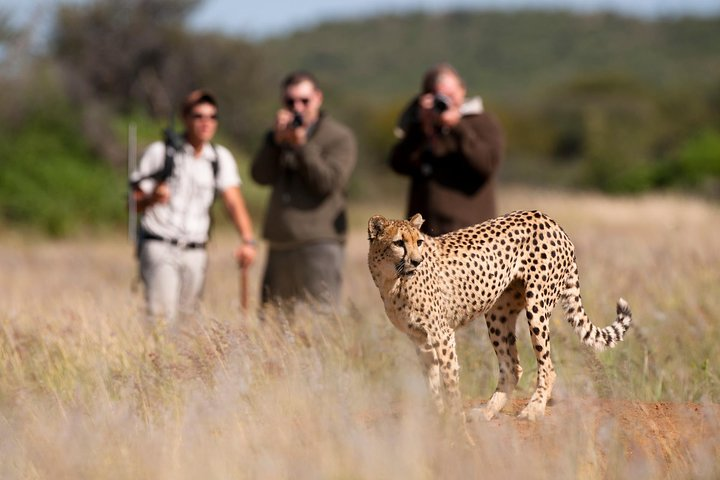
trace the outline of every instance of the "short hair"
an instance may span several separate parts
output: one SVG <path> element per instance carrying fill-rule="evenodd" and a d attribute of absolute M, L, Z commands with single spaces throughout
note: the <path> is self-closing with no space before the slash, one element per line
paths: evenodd
<path fill-rule="evenodd" d="M 319 86 L 318 82 L 316 78 L 313 74 L 308 71 L 304 70 L 297 70 L 287 74 L 281 83 L 281 88 L 284 90 L 291 86 L 299 84 L 305 81 L 310 82 L 316 90 L 319 90 Z"/>
<path fill-rule="evenodd" d="M 457 78 L 463 86 L 465 85 L 464 81 L 457 70 L 449 63 L 445 62 L 437 64 L 427 70 L 423 76 L 421 86 L 421 92 L 424 94 L 433 92 L 441 76 L 449 74 Z"/>
<path fill-rule="evenodd" d="M 200 104 L 210 104 L 217 108 L 218 106 L 215 96 L 207 90 L 198 89 L 190 92 L 182 102 L 181 109 L 182 116 L 184 117 L 190 114 L 194 107 Z"/>

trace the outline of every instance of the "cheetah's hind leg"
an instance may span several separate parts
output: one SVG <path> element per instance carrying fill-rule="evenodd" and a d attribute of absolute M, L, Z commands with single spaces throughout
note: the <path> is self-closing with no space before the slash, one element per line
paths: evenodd
<path fill-rule="evenodd" d="M 553 306 L 553 302 L 542 301 L 541 295 L 535 295 L 532 299 L 528 299 L 526 311 L 533 348 L 538 365 L 538 372 L 536 389 L 527 405 L 517 417 L 533 421 L 544 416 L 546 404 L 551 395 L 556 375 L 550 354 L 549 321 Z"/>

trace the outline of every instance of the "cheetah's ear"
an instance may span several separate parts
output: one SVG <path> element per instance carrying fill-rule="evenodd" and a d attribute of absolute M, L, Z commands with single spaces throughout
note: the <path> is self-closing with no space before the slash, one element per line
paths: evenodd
<path fill-rule="evenodd" d="M 412 225 L 419 230 L 424 222 L 424 220 L 421 214 L 419 213 L 414 214 L 409 220 Z"/>
<path fill-rule="evenodd" d="M 387 219 L 380 215 L 375 215 L 370 218 L 368 224 L 368 239 L 371 240 L 379 236 L 384 230 L 387 224 Z"/>

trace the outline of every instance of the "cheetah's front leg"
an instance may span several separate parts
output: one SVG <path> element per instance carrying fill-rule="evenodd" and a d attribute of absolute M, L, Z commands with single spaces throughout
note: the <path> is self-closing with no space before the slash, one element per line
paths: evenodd
<path fill-rule="evenodd" d="M 461 397 L 459 387 L 459 364 L 457 359 L 454 333 L 448 326 L 436 334 L 427 334 L 427 341 L 417 346 L 417 351 L 425 368 L 429 385 L 438 410 L 442 414 L 445 410 L 445 405 L 443 399 L 443 393 L 440 388 L 440 379 L 448 402 L 451 420 L 465 440 L 468 445 L 474 446 L 475 442 L 467 429 L 465 413 L 462 407 Z"/>
<path fill-rule="evenodd" d="M 430 391 L 438 411 L 440 414 L 444 413 L 445 407 L 441 390 L 439 360 L 435 349 L 432 344 L 430 339 L 416 346 L 416 351 L 424 369 Z"/>
<path fill-rule="evenodd" d="M 462 412 L 459 387 L 459 366 L 456 353 L 455 338 L 454 332 L 448 327 L 444 327 L 438 331 L 426 332 L 423 342 L 417 344 L 417 352 L 426 373 L 428 384 L 439 412 L 443 413 L 445 409 L 445 398 L 449 403 L 450 411 L 454 416 Z"/>
<path fill-rule="evenodd" d="M 438 357 L 440 371 L 444 387 L 452 414 L 464 420 L 459 384 L 459 364 L 456 352 L 455 334 L 453 330 L 448 327 L 444 327 L 440 333 L 436 350 Z"/>

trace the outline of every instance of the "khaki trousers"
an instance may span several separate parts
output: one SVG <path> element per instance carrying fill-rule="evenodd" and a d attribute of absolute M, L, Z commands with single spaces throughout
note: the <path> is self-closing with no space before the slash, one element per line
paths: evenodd
<path fill-rule="evenodd" d="M 153 240 L 144 240 L 140 249 L 140 272 L 145 288 L 146 303 L 149 320 L 154 322 L 163 319 L 170 324 L 174 323 L 180 318 L 191 316 L 197 312 L 205 281 L 208 256 L 205 248 L 185 248 L 161 241 Z"/>

